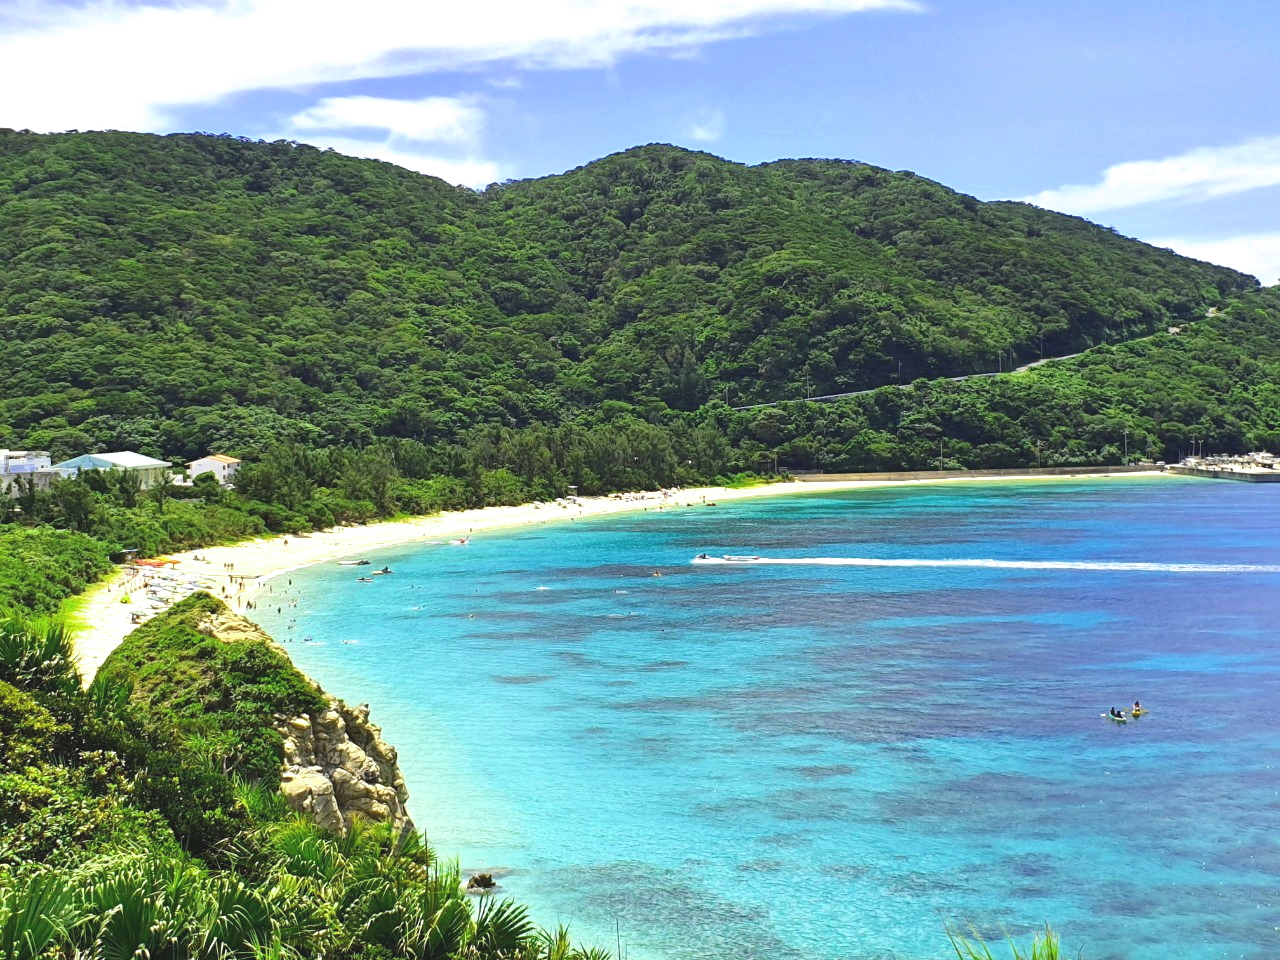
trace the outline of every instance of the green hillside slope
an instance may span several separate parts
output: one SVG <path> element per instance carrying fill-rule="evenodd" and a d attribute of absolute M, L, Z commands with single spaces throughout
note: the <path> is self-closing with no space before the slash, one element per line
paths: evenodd
<path fill-rule="evenodd" d="M 793 402 L 734 413 L 720 410 L 715 421 L 734 449 L 740 466 L 762 469 L 775 460 L 792 469 L 815 468 L 834 472 L 937 468 L 960 469 L 1121 463 L 1124 455 L 1172 462 L 1192 452 L 1194 439 L 1203 452 L 1234 453 L 1261 449 L 1280 450 L 1280 287 L 1240 295 L 1223 313 L 1180 329 L 1116 346 L 1102 345 L 1076 357 L 1011 375 L 955 381 L 918 382 L 905 389 L 891 387 L 828 403 Z"/>
<path fill-rule="evenodd" d="M 728 397 L 733 404 L 865 388 L 920 377 L 972 372 L 1148 333 L 1256 285 L 1252 278 L 1128 240 L 1085 222 L 1017 204 L 983 204 L 911 174 L 837 161 L 786 161 L 750 168 L 668 146 L 637 147 L 558 177 L 497 185 L 478 195 L 392 166 L 287 143 L 254 143 L 227 137 L 0 133 L 0 378 L 0 444 L 51 447 L 57 455 L 106 446 L 184 458 L 213 447 L 240 451 L 288 440 L 361 445 L 381 436 L 446 441 L 479 424 L 514 426 L 611 416 L 630 408 L 650 420 Z"/>

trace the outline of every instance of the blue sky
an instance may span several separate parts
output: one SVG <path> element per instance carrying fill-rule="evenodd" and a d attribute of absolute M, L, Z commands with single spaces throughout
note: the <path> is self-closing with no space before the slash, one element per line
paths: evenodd
<path fill-rule="evenodd" d="M 746 163 L 798 156 L 847 158 L 919 173 L 984 199 L 1025 199 L 1112 226 L 1132 236 L 1253 273 L 1269 284 L 1280 280 L 1280 18 L 1273 0 L 778 0 L 454 0 L 83 0 L 0 0 L 0 126 L 47 131 L 82 129 L 225 132 L 263 139 L 287 138 L 388 160 L 467 185 L 557 173 L 638 143 L 672 142 Z"/>

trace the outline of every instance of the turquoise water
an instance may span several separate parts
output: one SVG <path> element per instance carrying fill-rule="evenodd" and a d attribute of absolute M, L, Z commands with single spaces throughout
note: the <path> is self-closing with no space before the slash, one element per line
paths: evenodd
<path fill-rule="evenodd" d="M 350 568 L 318 566 L 275 582 L 256 614 L 274 636 L 316 639 L 289 647 L 300 667 L 350 702 L 366 701 L 401 755 L 415 819 L 443 855 L 458 856 L 465 871 L 489 870 L 545 924 L 568 921 L 578 936 L 644 960 L 722 957 L 792 960 L 946 957 L 945 921 L 1024 936 L 1048 921 L 1091 960 L 1280 956 L 1280 716 L 1280 566 L 1280 489 L 1175 478 L 924 486 L 777 498 L 545 525 L 483 536 L 466 547 L 423 546 L 376 552 L 396 573 L 361 585 Z M 1010 561 L 1000 566 L 693 565 L 700 551 L 773 557 Z M 1152 713 L 1123 727 L 1099 716 L 1138 697 Z M 1222 565 L 1223 569 L 1165 569 L 1163 565 Z"/>

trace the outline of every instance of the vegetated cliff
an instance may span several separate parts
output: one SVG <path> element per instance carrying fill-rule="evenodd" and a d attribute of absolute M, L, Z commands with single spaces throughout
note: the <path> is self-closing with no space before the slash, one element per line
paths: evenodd
<path fill-rule="evenodd" d="M 219 724 L 229 724 L 228 733 L 253 727 L 273 699 L 325 708 L 326 703 L 254 627 L 206 597 L 195 597 L 150 626 L 147 642 L 126 641 L 124 654 L 86 690 L 76 672 L 69 633 L 58 623 L 0 613 L 0 955 L 6 959 L 44 957 L 321 957 L 336 960 L 418 960 L 422 958 L 608 960 L 603 950 L 571 945 L 566 929 L 540 931 L 512 900 L 470 895 L 456 863 L 439 857 L 416 831 L 389 823 L 356 824 L 342 837 L 289 810 L 277 788 L 244 782 L 209 727 L 192 724 L 199 705 L 178 700 L 188 685 L 197 704 L 206 697 Z M 231 665 L 242 675 L 229 689 L 248 710 L 227 709 L 209 675 Z M 246 651 L 255 651 L 256 679 L 244 680 Z M 363 725 L 363 711 L 351 711 L 350 737 Z M 138 675 L 143 696 L 130 697 L 129 675 Z M 140 659 L 157 667 L 151 672 L 137 669 Z M 190 643 L 191 657 L 172 644 Z"/>
<path fill-rule="evenodd" d="M 290 440 L 323 446 L 393 437 L 448 442 L 474 426 L 607 420 L 628 409 L 653 422 L 730 397 L 735 404 L 793 398 L 980 371 L 1149 333 L 1199 316 L 1224 298 L 1257 284 L 1252 278 L 1118 236 L 1105 228 L 1022 204 L 983 203 L 916 175 L 846 161 L 790 160 L 750 167 L 663 144 L 634 148 L 559 176 L 493 186 L 480 195 L 377 161 L 359 160 L 289 142 L 256 143 L 225 137 L 112 133 L 36 134 L 0 130 L 0 377 L 0 436 L 65 453 L 104 445 L 186 457 L 218 448 L 268 447 Z"/>
<path fill-rule="evenodd" d="M 295 669 L 284 650 L 256 625 L 207 594 L 196 594 L 131 633 L 102 666 L 100 674 L 106 681 L 131 683 L 136 706 L 172 719 L 187 739 L 188 749 L 207 751 L 213 763 L 272 789 L 279 786 L 291 807 L 309 814 L 323 828 L 345 836 L 356 818 L 412 829 L 406 809 L 408 794 L 394 748 L 382 741 L 380 729 L 370 722 L 368 705 L 351 708 Z"/>

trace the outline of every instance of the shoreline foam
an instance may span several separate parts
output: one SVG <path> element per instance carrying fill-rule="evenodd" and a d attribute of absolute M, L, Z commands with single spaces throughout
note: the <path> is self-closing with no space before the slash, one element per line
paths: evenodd
<path fill-rule="evenodd" d="M 549 504 L 481 508 L 326 530 L 300 536 L 276 536 L 224 546 L 204 548 L 171 555 L 181 573 L 218 583 L 217 594 L 233 611 L 244 614 L 246 605 L 269 580 L 302 568 L 414 542 L 439 543 L 505 528 L 655 509 L 690 509 L 728 501 L 758 497 L 957 482 L 1002 483 L 1033 480 L 1048 482 L 1116 476 L 1082 471 L 1078 474 L 1050 476 L 952 477 L 912 480 L 789 481 L 735 489 L 720 487 L 682 489 L 664 498 L 660 492 L 624 496 L 584 497 L 571 507 Z M 88 682 L 105 659 L 135 626 L 134 613 L 153 613 L 149 601 L 132 597 L 142 589 L 140 576 L 127 580 L 118 572 L 88 589 L 77 602 L 73 619 L 75 650 L 82 675 Z M 1162 476 L 1160 471 L 1118 475 L 1125 477 Z M 127 594 L 132 602 L 121 602 Z"/>

